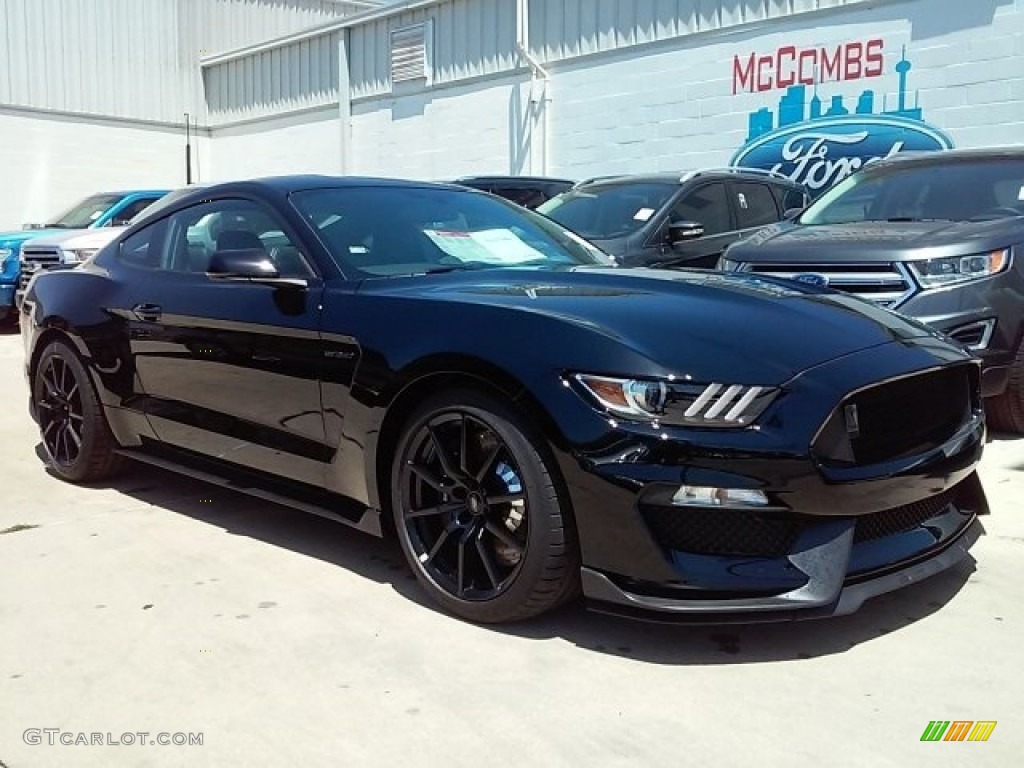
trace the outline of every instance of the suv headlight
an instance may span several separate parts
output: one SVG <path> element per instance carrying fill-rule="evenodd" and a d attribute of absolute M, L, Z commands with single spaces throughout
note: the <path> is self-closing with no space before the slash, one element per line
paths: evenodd
<path fill-rule="evenodd" d="M 96 253 L 99 249 L 74 249 L 66 250 L 62 250 L 62 262 L 65 264 L 77 264 L 83 262 Z"/>
<path fill-rule="evenodd" d="M 771 387 L 716 383 L 694 384 L 673 379 L 665 380 L 621 378 L 577 373 L 573 378 L 588 397 L 612 416 L 633 420 L 669 425 L 724 428 L 747 427 L 767 408 L 780 391 Z"/>
<path fill-rule="evenodd" d="M 956 284 L 989 277 L 1005 270 L 1010 262 L 1010 249 L 1006 248 L 982 254 L 932 259 L 924 261 L 911 262 L 910 266 L 923 288 L 933 288 Z"/>
<path fill-rule="evenodd" d="M 0 271 L 2 271 L 7 261 L 11 258 L 13 254 L 13 250 L 9 248 L 0 248 Z"/>

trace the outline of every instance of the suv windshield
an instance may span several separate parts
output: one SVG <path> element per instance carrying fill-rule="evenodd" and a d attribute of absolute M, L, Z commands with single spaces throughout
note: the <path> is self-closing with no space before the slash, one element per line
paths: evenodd
<path fill-rule="evenodd" d="M 868 221 L 977 220 L 1024 215 L 1024 161 L 999 158 L 945 162 L 939 157 L 933 162 L 909 165 L 896 163 L 863 170 L 848 177 L 823 195 L 798 220 L 804 225 L 821 225 Z"/>
<path fill-rule="evenodd" d="M 508 267 L 550 267 L 612 263 L 603 253 L 574 234 L 543 217 L 500 199 L 468 191 L 423 187 L 380 186 L 327 188 L 296 192 L 291 197 L 292 203 L 315 229 L 339 266 L 348 274 L 379 277 L 472 269 Z"/>
<path fill-rule="evenodd" d="M 569 191 L 550 200 L 537 208 L 539 212 L 586 238 L 600 240 L 627 236 L 638 230 L 659 210 L 664 206 L 678 188 L 678 184 L 648 182 L 590 185 Z"/>
<path fill-rule="evenodd" d="M 119 200 L 122 199 L 117 195 L 95 195 L 80 202 L 65 212 L 49 222 L 44 226 L 55 228 L 80 229 L 88 228 Z"/>

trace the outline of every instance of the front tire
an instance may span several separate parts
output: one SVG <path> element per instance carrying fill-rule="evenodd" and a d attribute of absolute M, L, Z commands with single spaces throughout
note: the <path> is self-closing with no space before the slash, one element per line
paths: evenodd
<path fill-rule="evenodd" d="M 1014 434 L 1024 434 L 1024 340 L 1022 340 L 1014 360 L 1010 365 L 1008 381 L 1006 389 L 1001 395 L 989 399 L 986 403 L 986 414 L 989 425 L 993 431 Z"/>
<path fill-rule="evenodd" d="M 76 353 L 64 342 L 54 341 L 44 348 L 33 376 L 32 393 L 43 446 L 50 469 L 62 479 L 74 483 L 93 482 L 109 478 L 121 467 L 122 459 L 116 452 L 117 445 L 111 433 L 91 381 Z"/>
<path fill-rule="evenodd" d="M 410 417 L 398 441 L 392 468 L 392 504 L 395 526 L 404 553 L 414 573 L 431 598 L 456 615 L 474 622 L 495 623 L 522 620 L 542 614 L 577 594 L 579 579 L 579 554 L 567 502 L 559 498 L 558 484 L 540 448 L 541 441 L 513 410 L 495 398 L 469 389 L 428 398 Z"/>

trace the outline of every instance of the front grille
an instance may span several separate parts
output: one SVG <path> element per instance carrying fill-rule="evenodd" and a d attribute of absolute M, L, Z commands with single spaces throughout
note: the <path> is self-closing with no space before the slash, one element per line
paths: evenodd
<path fill-rule="evenodd" d="M 19 290 L 25 290 L 32 276 L 39 271 L 44 271 L 60 264 L 62 254 L 58 248 L 29 247 L 22 248 L 21 257 L 21 272 L 19 280 Z"/>
<path fill-rule="evenodd" d="M 854 539 L 856 543 L 871 541 L 912 530 L 925 521 L 942 513 L 956 499 L 958 488 L 953 488 L 929 498 L 898 507 L 870 514 L 857 519 Z"/>
<path fill-rule="evenodd" d="M 914 294 L 915 286 L 905 267 L 898 262 L 858 263 L 747 263 L 742 267 L 743 271 L 788 279 L 807 274 L 821 275 L 827 279 L 829 287 L 864 298 L 887 307 L 898 305 Z"/>
<path fill-rule="evenodd" d="M 794 518 L 772 518 L 752 511 L 732 510 L 719 507 L 695 508 L 644 505 L 643 512 L 647 523 L 657 542 L 668 549 L 709 555 L 779 557 L 789 553 L 802 527 L 801 522 Z"/>
<path fill-rule="evenodd" d="M 978 389 L 978 373 L 975 365 L 958 365 L 879 384 L 852 394 L 833 413 L 816 438 L 813 448 L 816 455 L 827 463 L 850 465 L 868 465 L 921 453 L 943 444 L 971 417 Z"/>

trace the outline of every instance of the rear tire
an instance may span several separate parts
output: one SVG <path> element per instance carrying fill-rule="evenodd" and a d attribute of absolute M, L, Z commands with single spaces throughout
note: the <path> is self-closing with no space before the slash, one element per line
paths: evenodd
<path fill-rule="evenodd" d="M 1009 369 L 1008 383 L 1006 389 L 1001 395 L 988 399 L 985 405 L 987 418 L 989 426 L 993 431 L 1014 434 L 1024 434 L 1024 342 L 1023 340 Z"/>
<path fill-rule="evenodd" d="M 560 498 L 554 472 L 543 455 L 541 440 L 511 408 L 490 395 L 463 389 L 428 398 L 410 417 L 399 439 L 392 466 L 391 497 L 395 526 L 404 554 L 421 585 L 435 602 L 464 619 L 484 623 L 510 622 L 535 617 L 576 596 L 579 588 L 579 553 L 567 501 Z"/>
<path fill-rule="evenodd" d="M 43 446 L 50 469 L 62 479 L 74 483 L 96 482 L 111 477 L 122 467 L 123 458 L 116 453 L 117 444 L 110 430 L 88 374 L 75 352 L 65 342 L 53 341 L 42 352 L 32 380 L 32 394 Z"/>

